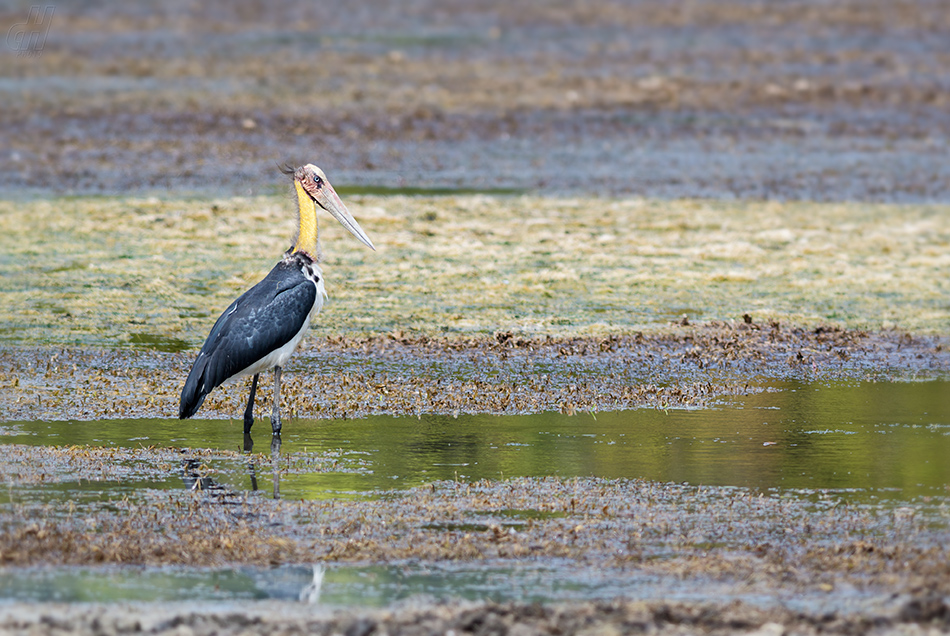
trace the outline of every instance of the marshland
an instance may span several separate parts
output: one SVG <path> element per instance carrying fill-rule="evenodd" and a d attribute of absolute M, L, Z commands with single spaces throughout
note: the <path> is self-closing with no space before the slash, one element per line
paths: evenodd
<path fill-rule="evenodd" d="M 950 333 L 949 13 L 938 3 L 598 3 L 371 3 L 355 6 L 238 3 L 55 7 L 43 43 L 10 41 L 0 64 L 0 444 L 0 630 L 10 632 L 319 633 L 916 633 L 949 629 Z M 292 185 L 277 164 L 319 164 L 378 250 L 365 250 L 326 214 L 319 218 L 328 301 L 283 376 L 283 439 L 273 445 L 269 431 L 270 385 L 261 382 L 252 449 L 241 445 L 245 381 L 215 389 L 194 420 L 176 418 L 181 385 L 216 316 L 267 272 L 291 244 L 296 219 Z M 29 6 L 3 6 L 4 25 L 27 21 Z"/>

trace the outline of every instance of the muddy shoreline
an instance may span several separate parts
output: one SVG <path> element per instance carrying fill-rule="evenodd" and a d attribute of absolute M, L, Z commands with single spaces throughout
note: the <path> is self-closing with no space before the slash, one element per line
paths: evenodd
<path fill-rule="evenodd" d="M 926 596 L 908 601 L 899 610 L 867 616 L 845 616 L 833 613 L 813 617 L 782 609 L 765 610 L 738 603 L 724 605 L 702 605 L 667 602 L 638 602 L 624 601 L 547 605 L 450 603 L 372 612 L 313 612 L 291 605 L 256 607 L 252 604 L 241 612 L 190 607 L 98 606 L 26 606 L 13 610 L 0 608 L 0 628 L 12 634 L 60 633 L 99 634 L 147 633 L 152 634 L 293 634 L 298 633 L 364 635 L 377 633 L 398 635 L 441 634 L 602 634 L 607 635 L 645 633 L 665 635 L 696 634 L 754 634 L 762 636 L 829 634 L 938 634 L 950 628 L 947 617 L 950 611 L 941 598 Z"/>
<path fill-rule="evenodd" d="M 627 336 L 569 337 L 524 337 L 501 331 L 490 337 L 431 337 L 396 333 L 372 337 L 311 338 L 290 364 L 284 377 L 283 412 L 293 417 L 316 418 L 361 417 L 376 414 L 581 412 L 639 408 L 704 407 L 717 398 L 759 391 L 764 382 L 788 380 L 856 380 L 944 378 L 950 370 L 950 345 L 944 336 L 916 336 L 895 330 L 871 332 L 828 326 L 806 328 L 756 323 L 749 317 L 739 321 L 680 326 L 657 332 Z M 0 350 L 0 412 L 3 420 L 173 417 L 177 413 L 178 391 L 192 361 L 192 353 L 168 353 L 138 349 L 54 349 L 3 346 Z M 241 413 L 246 380 L 221 387 L 209 396 L 201 413 L 202 418 L 235 418 Z M 259 405 L 270 400 L 268 384 L 262 382 Z"/>
<path fill-rule="evenodd" d="M 292 502 L 211 490 L 167 492 L 146 502 L 121 502 L 87 520 L 58 505 L 15 505 L 16 518 L 3 514 L 0 561 L 12 577 L 18 567 L 39 565 L 226 567 L 241 563 L 269 567 L 284 563 L 325 563 L 332 568 L 348 563 L 458 563 L 515 564 L 557 559 L 579 577 L 592 570 L 618 577 L 640 577 L 684 594 L 739 599 L 721 603 L 629 600 L 534 604 L 418 599 L 381 610 L 341 609 L 276 602 L 244 604 L 240 610 L 186 604 L 23 604 L 0 606 L 0 627 L 13 633 L 55 633 L 62 628 L 81 633 L 126 632 L 172 633 L 185 624 L 198 633 L 224 632 L 283 633 L 306 628 L 324 633 L 360 629 L 365 633 L 442 633 L 449 628 L 464 633 L 577 633 L 581 628 L 620 633 L 737 633 L 763 629 L 767 633 L 917 633 L 948 628 L 946 523 L 938 513 L 912 512 L 908 507 L 884 511 L 831 502 L 818 506 L 793 499 L 732 490 L 624 480 L 516 479 L 472 484 L 442 482 L 372 502 Z M 533 513 L 528 523 L 510 526 L 512 509 Z M 169 528 L 156 534 L 156 522 Z"/>

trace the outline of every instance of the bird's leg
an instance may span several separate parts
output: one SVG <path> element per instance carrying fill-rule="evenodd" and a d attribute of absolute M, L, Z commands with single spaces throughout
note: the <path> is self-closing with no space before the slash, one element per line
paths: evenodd
<path fill-rule="evenodd" d="M 275 383 L 273 401 L 273 407 L 271 420 L 273 435 L 279 435 L 281 430 L 280 411 L 279 406 L 280 408 L 280 381 L 282 369 L 279 365 L 274 367 L 275 373 L 274 372 Z"/>
<path fill-rule="evenodd" d="M 244 416 L 244 433 L 248 437 L 254 421 L 253 416 L 253 408 L 255 397 L 259 374 L 255 374 L 252 379 L 250 393 Z M 247 445 L 246 440 L 244 445 Z"/>

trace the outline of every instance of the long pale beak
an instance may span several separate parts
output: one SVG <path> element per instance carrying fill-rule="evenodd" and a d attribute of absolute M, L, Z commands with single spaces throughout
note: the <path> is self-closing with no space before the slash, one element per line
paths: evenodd
<path fill-rule="evenodd" d="M 328 181 L 324 179 L 320 189 L 308 190 L 318 204 L 335 218 L 352 234 L 365 245 L 375 251 L 375 247 L 364 231 L 350 213 Z"/>

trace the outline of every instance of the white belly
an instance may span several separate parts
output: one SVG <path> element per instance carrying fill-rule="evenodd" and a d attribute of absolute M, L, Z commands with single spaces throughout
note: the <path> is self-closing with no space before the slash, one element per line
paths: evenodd
<path fill-rule="evenodd" d="M 283 367 L 297 349 L 308 329 L 310 324 L 311 318 L 315 314 L 312 311 L 305 321 L 299 332 L 288 342 L 278 349 L 273 351 L 235 376 L 234 379 L 256 374 L 277 366 Z"/>
<path fill-rule="evenodd" d="M 277 366 L 283 367 L 287 363 L 302 341 L 309 328 L 311 321 L 321 310 L 327 297 L 323 281 L 322 271 L 315 264 L 311 266 L 315 272 L 313 277 L 307 276 L 315 283 L 317 293 L 313 307 L 297 334 L 283 346 L 273 351 L 240 372 L 225 380 L 225 384 L 240 378 L 257 374 Z"/>

